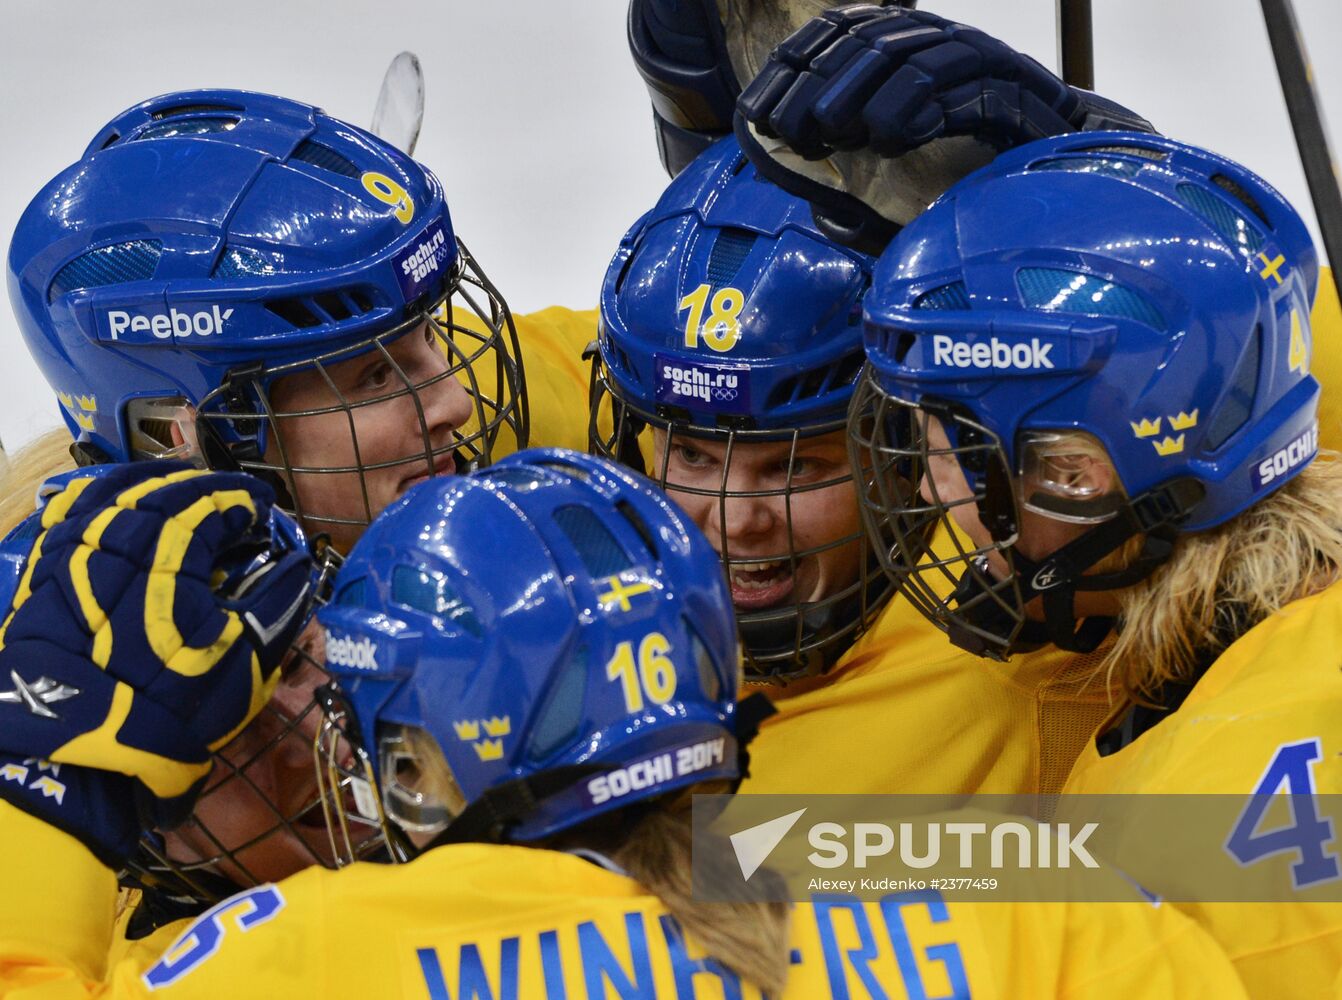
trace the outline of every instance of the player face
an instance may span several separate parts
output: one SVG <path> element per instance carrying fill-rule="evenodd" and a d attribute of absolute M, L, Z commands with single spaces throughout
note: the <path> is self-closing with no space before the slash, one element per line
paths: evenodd
<path fill-rule="evenodd" d="M 926 471 L 919 485 L 919 492 L 925 501 L 947 506 L 956 525 L 969 539 L 973 547 L 986 550 L 989 573 L 998 580 L 1005 579 L 1010 572 L 1007 561 L 981 519 L 965 475 L 956 457 L 951 453 L 952 445 L 940 420 L 927 416 L 928 455 Z M 1038 563 L 1088 531 L 1093 525 L 1066 523 L 1025 508 L 1019 510 L 1019 534 L 1012 548 Z M 1082 592 L 1076 598 L 1088 604 L 1102 601 L 1106 611 L 1110 608 L 1109 598 Z M 1032 617 L 1042 620 L 1042 609 L 1037 598 L 1025 610 Z M 1022 495 L 1030 496 L 1036 485 L 1028 476 L 1022 484 Z M 1086 470 L 1096 467 L 1087 460 Z"/>
<path fill-rule="evenodd" d="M 665 490 L 706 535 L 727 564 L 733 603 L 739 612 L 752 612 L 819 601 L 853 585 L 858 579 L 864 546 L 844 432 L 797 439 L 794 456 L 792 441 L 733 442 L 728 456 L 728 443 L 674 434 L 659 430 L 654 435 L 655 469 L 665 469 Z"/>
<path fill-rule="evenodd" d="M 184 867 L 208 863 L 210 870 L 240 886 L 281 879 L 315 863 L 330 864 L 332 857 L 313 771 L 313 741 L 320 719 L 313 692 L 329 678 L 316 664 L 322 656 L 322 631 L 313 623 L 297 645 L 305 652 L 292 654 L 284 666 L 281 681 L 268 706 L 232 741 L 216 755 L 214 768 L 188 822 L 167 835 L 166 844 L 170 858 Z"/>
<path fill-rule="evenodd" d="M 267 448 L 266 462 L 290 465 L 296 504 L 310 532 L 327 532 L 338 550 L 349 551 L 368 521 L 415 484 L 431 476 L 456 472 L 453 450 L 459 429 L 472 417 L 473 405 L 465 387 L 451 374 L 433 324 L 428 322 L 385 345 L 317 370 L 308 369 L 277 379 L 269 392 L 281 440 Z"/>

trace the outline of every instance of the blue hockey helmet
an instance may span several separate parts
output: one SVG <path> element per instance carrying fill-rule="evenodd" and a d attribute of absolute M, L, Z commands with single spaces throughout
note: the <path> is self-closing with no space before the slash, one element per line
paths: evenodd
<path fill-rule="evenodd" d="M 1111 590 L 1135 583 L 1169 557 L 1176 534 L 1210 529 L 1233 518 L 1296 475 L 1317 451 L 1318 382 L 1310 375 L 1310 307 L 1318 276 L 1317 255 L 1301 217 L 1272 187 L 1240 165 L 1195 147 L 1145 134 L 1085 133 L 1048 139 L 1013 150 L 956 185 L 896 238 L 881 259 L 866 307 L 866 343 L 871 369 L 860 391 L 871 417 L 853 422 L 854 452 L 877 472 L 863 507 L 869 529 L 894 534 L 895 544 L 881 550 L 906 594 L 959 644 L 984 655 L 1003 656 L 1026 643 L 1049 641 L 1068 649 L 1093 649 L 1113 625 L 1109 619 L 1074 620 L 1077 591 Z M 1070 539 L 1053 551 L 1030 551 L 1021 530 L 1034 517 L 1069 526 Z M 944 534 L 954 552 L 931 553 L 928 540 L 958 507 L 974 510 L 979 535 Z M 1110 572 L 1095 564 L 1140 536 L 1141 549 Z M 1039 598 L 1043 625 L 1026 620 L 1025 605 Z"/>
<path fill-rule="evenodd" d="M 353 803 L 352 823 L 392 821 L 403 830 L 461 840 L 534 841 L 606 812 L 701 781 L 739 777 L 736 692 L 739 672 L 736 634 L 720 566 L 705 538 L 654 487 L 605 460 L 556 448 L 518 453 L 470 476 L 426 482 L 387 509 L 353 549 L 338 576 L 335 601 L 320 611 L 328 668 L 335 679 L 323 756 L 332 802 Z"/>
<path fill-rule="evenodd" d="M 505 426 L 524 445 L 527 415 L 516 338 L 507 307 L 455 236 L 440 183 L 427 169 L 375 136 L 300 102 L 233 90 L 202 90 L 163 95 L 121 113 L 103 128 L 78 160 L 40 191 L 20 219 L 8 257 L 10 293 L 24 339 L 59 400 L 81 462 L 190 454 L 216 468 L 234 467 L 269 475 L 312 531 L 364 525 L 388 499 L 367 485 L 369 470 L 433 473 L 456 461 L 486 461 Z M 358 438 L 361 409 L 399 399 L 411 444 L 388 452 Z M 310 433 L 303 419 L 332 415 L 343 440 L 327 462 L 304 468 L 294 440 Z M 385 378 L 356 392 L 331 372 L 340 362 L 372 353 L 381 357 Z M 270 393 L 277 380 L 300 372 L 319 384 L 315 402 L 278 410 Z M 351 510 L 320 510 L 304 504 L 303 480 L 336 475 Z M 427 396 L 454 390 L 459 381 L 470 394 L 470 416 L 457 405 L 449 434 L 436 424 Z M 415 365 L 391 345 L 412 329 L 439 347 L 440 364 Z M 295 421 L 292 435 L 274 433 L 285 421 Z"/>
<path fill-rule="evenodd" d="M 864 544 L 842 432 L 862 359 L 861 302 L 870 282 L 874 259 L 830 241 L 816 229 L 808 204 L 759 177 L 730 136 L 700 155 L 668 188 L 655 207 L 626 234 L 606 274 L 602 292 L 599 355 L 594 361 L 589 424 L 593 450 L 650 473 L 713 539 L 727 567 L 747 653 L 747 673 L 757 679 L 783 679 L 827 670 L 874 617 L 890 591 Z M 841 494 L 823 533 L 794 531 L 806 506 Z M 838 460 L 817 476 L 803 470 L 816 463 L 805 453 L 828 435 L 834 435 Z M 753 445 L 772 449 L 779 475 L 767 481 L 747 471 Z M 753 537 L 729 530 L 734 508 L 755 508 Z M 803 584 L 812 566 L 824 562 L 830 585 L 818 591 Z M 689 469 L 677 458 L 683 452 L 697 456 Z"/>

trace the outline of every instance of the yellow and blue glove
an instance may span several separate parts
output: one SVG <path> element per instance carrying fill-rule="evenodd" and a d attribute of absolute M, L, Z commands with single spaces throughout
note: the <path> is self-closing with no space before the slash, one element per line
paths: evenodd
<path fill-rule="evenodd" d="M 277 679 L 277 668 L 309 614 L 313 593 L 313 563 L 298 527 L 274 506 L 274 492 L 262 481 L 240 473 L 214 473 L 160 461 L 88 468 L 69 475 L 42 508 L 0 542 L 0 606 L 7 607 L 0 628 L 0 797 L 79 838 L 110 867 L 119 867 L 148 828 L 173 826 L 185 819 L 211 768 L 211 753 L 232 739 L 266 703 Z"/>

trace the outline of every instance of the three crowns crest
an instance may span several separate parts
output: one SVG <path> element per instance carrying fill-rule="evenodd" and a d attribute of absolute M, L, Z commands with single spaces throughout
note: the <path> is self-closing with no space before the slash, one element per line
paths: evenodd
<path fill-rule="evenodd" d="M 1161 434 L 1162 422 L 1167 420 L 1170 431 L 1184 432 L 1197 426 L 1199 412 L 1197 407 L 1190 412 L 1181 411 L 1173 415 L 1158 416 L 1154 418 L 1143 418 L 1137 422 L 1129 422 L 1135 437 L 1139 439 L 1154 439 Z M 1158 455 L 1164 457 L 1180 453 L 1184 450 L 1185 434 L 1180 433 L 1176 436 L 1169 434 L 1151 442 Z"/>
<path fill-rule="evenodd" d="M 501 760 L 503 756 L 503 738 L 511 733 L 511 723 L 510 716 L 479 719 L 455 720 L 451 724 L 459 741 L 470 742 L 477 755 L 482 762 Z M 486 738 L 481 738 L 482 728 Z"/>

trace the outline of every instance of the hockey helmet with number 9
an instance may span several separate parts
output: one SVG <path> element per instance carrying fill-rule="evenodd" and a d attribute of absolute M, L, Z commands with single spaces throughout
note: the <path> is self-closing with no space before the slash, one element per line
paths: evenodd
<path fill-rule="evenodd" d="M 1121 589 L 1147 576 L 1169 557 L 1178 533 L 1208 530 L 1235 517 L 1297 474 L 1318 450 L 1318 383 L 1310 374 L 1310 307 L 1319 274 L 1316 252 L 1300 215 L 1270 186 L 1242 166 L 1201 149 L 1147 134 L 1083 133 L 1039 141 L 1011 151 L 959 183 L 899 235 L 881 259 L 865 309 L 870 376 L 859 390 L 876 418 L 853 422 L 854 453 L 877 472 L 864 506 L 869 531 L 893 532 L 895 545 L 880 547 L 889 570 L 913 602 L 964 647 L 996 658 L 1044 640 L 1067 649 L 1092 650 L 1114 624 L 1109 618 L 1075 619 L 1077 592 Z M 1034 533 L 1073 536 L 1049 552 L 1026 539 L 1028 525 L 1063 525 Z M 973 511 L 983 534 L 966 540 L 953 525 L 958 507 Z M 1122 565 L 1095 566 L 1136 538 Z M 1038 599 L 1044 621 L 1031 621 L 1024 606 Z M 949 548 L 935 553 L 930 541 L 939 526 Z"/>
<path fill-rule="evenodd" d="M 240 468 L 270 477 L 312 531 L 366 523 L 378 512 L 368 498 L 365 470 L 395 466 L 442 471 L 447 453 L 466 463 L 487 462 L 505 427 L 519 446 L 526 444 L 526 407 L 516 336 L 507 307 L 454 234 L 442 187 L 430 171 L 379 138 L 298 101 L 232 90 L 199 90 L 156 97 L 117 116 L 99 132 L 78 162 L 63 171 L 36 196 L 20 220 L 8 255 L 10 294 L 24 339 L 59 401 L 81 462 L 190 454 L 214 468 Z M 343 413 L 351 461 L 336 468 L 295 468 L 276 429 L 286 418 Z M 355 427 L 358 408 L 409 394 L 420 424 L 412 453 L 366 460 Z M 364 494 L 360 512 L 346 517 L 300 509 L 294 475 L 357 475 Z M 425 417 L 425 389 L 449 377 L 459 379 L 470 393 L 472 415 L 447 441 L 434 439 Z M 328 376 L 334 364 L 371 352 L 382 354 L 392 372 L 379 392 L 351 399 Z M 269 391 L 276 378 L 307 371 L 328 385 L 327 405 L 289 413 L 275 412 Z M 435 339 L 447 362 L 426 378 L 402 370 L 387 346 L 411 329 Z"/>
<path fill-rule="evenodd" d="M 390 507 L 360 539 L 340 572 L 334 601 L 318 613 L 326 632 L 326 666 L 335 679 L 321 753 L 333 828 L 344 831 L 373 821 L 429 837 L 444 834 L 454 840 L 534 841 L 608 811 L 705 780 L 739 777 L 736 692 L 739 672 L 736 634 L 720 565 L 706 538 L 657 490 L 613 463 L 577 453 L 550 448 L 516 454 L 470 476 L 426 481 Z"/>

